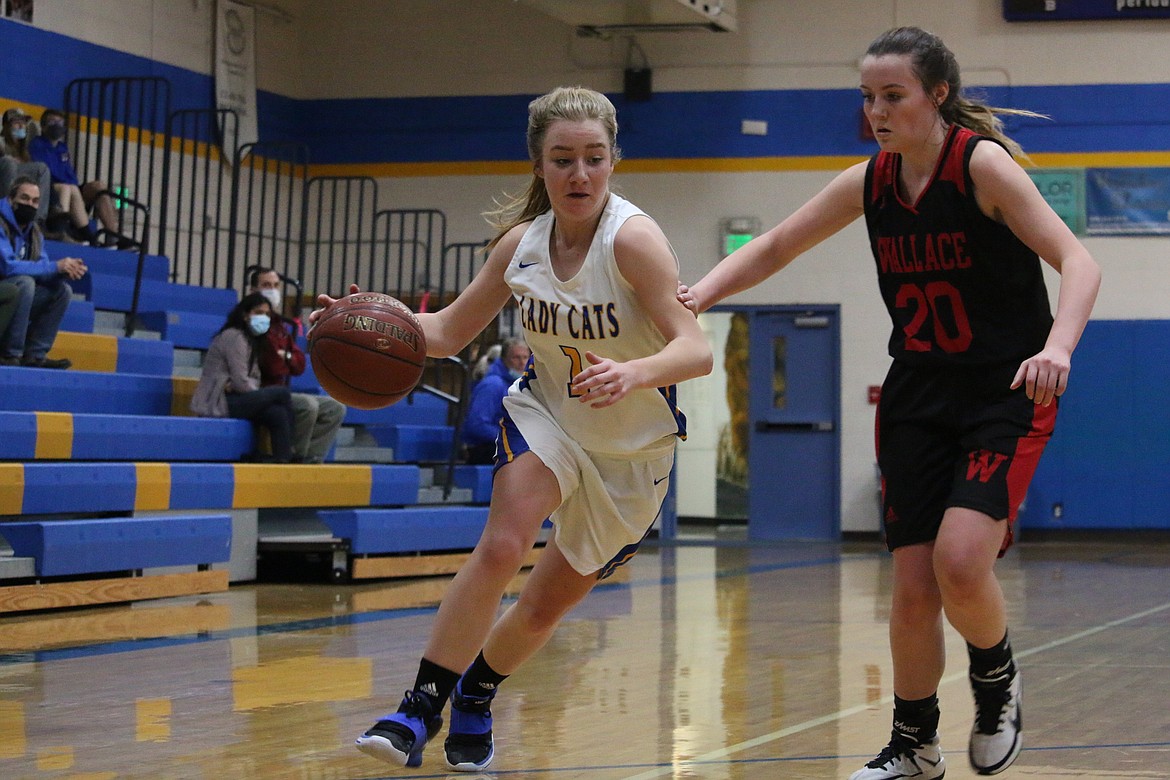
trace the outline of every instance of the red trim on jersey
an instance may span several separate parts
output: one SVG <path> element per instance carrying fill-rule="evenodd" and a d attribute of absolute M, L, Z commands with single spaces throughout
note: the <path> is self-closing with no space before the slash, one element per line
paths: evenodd
<path fill-rule="evenodd" d="M 896 154 L 880 151 L 876 157 L 871 184 L 870 203 L 877 203 L 883 191 L 893 180 L 895 171 L 894 164 L 896 160 Z"/>
<path fill-rule="evenodd" d="M 952 124 L 945 142 L 942 157 L 943 165 L 938 176 L 938 180 L 952 182 L 964 197 L 967 192 L 966 167 L 967 155 L 966 151 L 971 139 L 975 134 L 971 130 Z"/>
<path fill-rule="evenodd" d="M 953 124 L 946 134 L 934 173 L 913 204 L 907 203 L 903 198 L 897 181 L 901 163 L 901 154 L 881 151 L 876 156 L 869 198 L 869 203 L 877 203 L 884 189 L 890 186 L 893 195 L 901 206 L 917 214 L 920 201 L 936 182 L 943 181 L 953 183 L 960 194 L 965 196 L 968 190 L 966 171 L 967 149 L 971 139 L 976 135 L 972 130 Z"/>

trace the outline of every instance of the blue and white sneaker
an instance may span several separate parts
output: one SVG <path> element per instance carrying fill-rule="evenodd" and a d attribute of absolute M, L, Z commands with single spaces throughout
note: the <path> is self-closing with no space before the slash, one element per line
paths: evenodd
<path fill-rule="evenodd" d="M 360 751 L 375 758 L 397 766 L 418 767 L 422 762 L 422 752 L 428 741 L 434 737 L 442 727 L 442 716 L 436 713 L 427 697 L 412 691 L 407 691 L 397 711 L 384 717 L 357 739 L 355 744 Z"/>
<path fill-rule="evenodd" d="M 451 701 L 452 706 L 448 736 L 444 745 L 447 764 L 452 770 L 464 772 L 475 772 L 487 768 L 494 756 L 494 742 L 492 734 L 492 718 L 490 706 L 495 690 L 485 697 L 464 696 L 461 691 L 462 685 L 461 679 L 452 694 Z"/>

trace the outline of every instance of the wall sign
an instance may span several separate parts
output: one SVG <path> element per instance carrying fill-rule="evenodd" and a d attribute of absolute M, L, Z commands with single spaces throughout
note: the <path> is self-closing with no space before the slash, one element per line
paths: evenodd
<path fill-rule="evenodd" d="M 1049 205 L 1074 233 L 1082 234 L 1086 231 L 1085 216 L 1085 170 L 1078 168 L 1062 169 L 1045 168 L 1028 170 L 1029 175 Z"/>
<path fill-rule="evenodd" d="M 1170 168 L 1089 168 L 1085 172 L 1086 190 L 1085 198 L 1087 217 L 1087 231 L 1089 235 L 1170 235 Z"/>
<path fill-rule="evenodd" d="M 1021 21 L 1109 20 L 1162 18 L 1170 20 L 1170 0 L 1003 0 L 1003 16 L 1008 22 Z"/>

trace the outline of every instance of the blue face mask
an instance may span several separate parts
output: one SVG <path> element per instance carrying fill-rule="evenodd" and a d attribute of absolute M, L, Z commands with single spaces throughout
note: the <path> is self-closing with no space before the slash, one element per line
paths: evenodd
<path fill-rule="evenodd" d="M 248 322 L 251 332 L 258 336 L 266 334 L 270 326 L 270 316 L 263 314 L 259 314 L 250 316 Z"/>
<path fill-rule="evenodd" d="M 24 140 L 27 136 L 27 132 L 26 128 L 13 128 L 11 133 L 14 140 Z"/>
<path fill-rule="evenodd" d="M 522 376 L 523 372 L 512 369 L 509 369 L 508 371 L 510 379 L 514 381 Z"/>

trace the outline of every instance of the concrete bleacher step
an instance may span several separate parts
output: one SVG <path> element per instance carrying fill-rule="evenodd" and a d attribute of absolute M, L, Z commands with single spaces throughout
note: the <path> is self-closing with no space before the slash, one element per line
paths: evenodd
<path fill-rule="evenodd" d="M 472 501 L 472 490 L 463 488 L 452 488 L 448 494 L 443 486 L 435 486 L 420 488 L 417 503 L 421 505 L 448 504 L 466 504 Z"/>
<path fill-rule="evenodd" d="M 92 332 L 102 334 L 121 336 L 125 334 L 126 316 L 124 312 L 104 310 L 94 310 Z M 158 331 L 144 327 L 140 321 L 136 321 L 132 338 L 144 340 L 162 341 L 162 334 Z M 62 329 L 66 329 L 63 324 Z"/>
<path fill-rule="evenodd" d="M 15 556 L 9 550 L 8 554 L 0 554 L 0 580 L 32 578 L 36 576 L 35 559 L 31 557 L 23 557 Z"/>
<path fill-rule="evenodd" d="M 342 463 L 395 463 L 394 451 L 388 448 L 378 447 L 350 446 L 337 446 L 334 451 L 331 462 Z"/>

